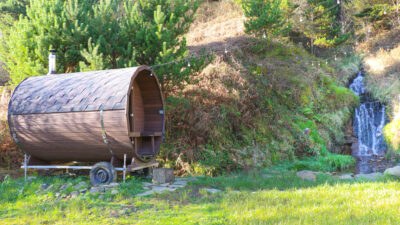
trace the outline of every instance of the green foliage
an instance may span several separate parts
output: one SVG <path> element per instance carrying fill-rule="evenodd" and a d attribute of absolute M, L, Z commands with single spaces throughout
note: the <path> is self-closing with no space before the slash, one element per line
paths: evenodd
<path fill-rule="evenodd" d="M 11 16 L 15 19 L 19 19 L 17 18 L 21 15 L 26 15 L 26 8 L 30 1 L 31 0 L 4 0 L 0 1 L 0 15 L 4 15 L 6 14 Z"/>
<path fill-rule="evenodd" d="M 25 78 L 34 75 L 46 74 L 48 49 L 57 49 L 57 72 L 62 73 L 67 72 L 128 67 L 143 64 L 151 65 L 165 63 L 181 59 L 188 56 L 184 35 L 193 21 L 194 14 L 198 7 L 197 0 L 174 0 L 170 1 L 162 0 L 142 0 L 137 2 L 126 0 L 109 0 L 91 1 L 75 0 L 71 1 L 57 0 L 53 1 L 33 0 L 26 9 L 26 17 L 22 14 L 4 33 L 3 41 L 0 46 L 1 60 L 5 62 L 13 83 L 17 84 Z M 208 56 L 197 58 L 193 57 L 188 60 L 165 66 L 155 68 L 165 91 L 180 87 L 189 81 L 189 76 L 203 67 Z M 188 66 L 188 61 L 193 66 Z"/>
<path fill-rule="evenodd" d="M 325 171 L 334 171 L 346 169 L 351 167 L 355 165 L 356 161 L 355 160 L 352 156 L 335 154 L 327 152 L 326 155 L 322 156 L 305 158 L 298 160 L 294 161 L 289 167 L 290 169 L 299 170 Z"/>
<path fill-rule="evenodd" d="M 281 6 L 282 0 L 251 0 L 242 2 L 242 6 L 244 11 L 245 16 L 248 18 L 244 23 L 246 29 L 246 33 L 250 33 L 254 34 L 259 37 L 265 35 L 269 37 L 274 36 L 287 34 L 290 30 L 290 24 L 287 23 L 283 10 L 282 11 Z"/>
<path fill-rule="evenodd" d="M 307 2 L 308 4 L 305 10 L 305 14 L 307 19 L 306 24 L 304 27 L 304 34 L 311 39 L 311 44 L 317 46 L 326 48 L 330 48 L 335 47 L 345 42 L 350 37 L 350 33 L 341 34 L 341 26 L 338 22 L 339 12 L 340 7 L 335 0 L 308 0 Z"/>

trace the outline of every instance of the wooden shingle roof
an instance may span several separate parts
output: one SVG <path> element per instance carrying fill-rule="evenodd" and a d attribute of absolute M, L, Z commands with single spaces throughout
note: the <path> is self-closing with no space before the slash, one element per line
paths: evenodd
<path fill-rule="evenodd" d="M 77 112 L 84 111 L 111 110 L 118 110 L 126 108 L 126 97 L 132 77 L 138 69 L 149 68 L 145 66 L 139 67 L 97 71 L 73 73 L 29 77 L 19 84 L 19 86 L 15 89 L 9 104 L 9 114 L 25 114 L 48 113 Z"/>

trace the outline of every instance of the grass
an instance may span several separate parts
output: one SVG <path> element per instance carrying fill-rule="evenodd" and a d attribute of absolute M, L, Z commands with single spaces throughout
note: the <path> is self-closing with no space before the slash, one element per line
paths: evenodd
<path fill-rule="evenodd" d="M 316 182 L 302 180 L 290 171 L 263 170 L 260 172 L 254 171 L 246 173 L 237 173 L 219 177 L 202 177 L 176 192 L 159 194 L 148 197 L 135 197 L 134 195 L 143 191 L 141 181 L 130 177 L 127 183 L 122 185 L 117 196 L 107 192 L 101 200 L 98 194 L 82 194 L 76 198 L 70 199 L 56 199 L 53 192 L 40 192 L 36 193 L 42 183 L 49 183 L 55 185 L 61 185 L 67 183 L 75 184 L 88 178 L 82 177 L 77 178 L 59 177 L 41 177 L 24 184 L 22 179 L 7 180 L 0 185 L 0 224 L 7 224 L 388 224 L 400 222 L 400 216 L 397 211 L 400 206 L 399 181 L 393 178 L 382 177 L 375 181 L 356 180 L 352 181 L 344 181 L 321 173 Z M 222 192 L 211 194 L 204 190 L 207 188 L 219 188 Z"/>

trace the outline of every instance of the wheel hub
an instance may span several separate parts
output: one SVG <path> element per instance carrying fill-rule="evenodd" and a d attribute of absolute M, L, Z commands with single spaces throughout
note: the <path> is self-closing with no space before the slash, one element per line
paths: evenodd
<path fill-rule="evenodd" d="M 100 183 L 104 183 L 108 180 L 108 176 L 109 176 L 107 172 L 108 171 L 106 171 L 103 169 L 99 169 L 96 173 L 96 178 Z"/>

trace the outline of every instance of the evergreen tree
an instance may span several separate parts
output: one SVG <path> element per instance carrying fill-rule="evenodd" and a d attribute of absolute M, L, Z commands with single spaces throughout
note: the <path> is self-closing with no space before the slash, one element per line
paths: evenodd
<path fill-rule="evenodd" d="M 186 43 L 184 36 L 193 20 L 194 14 L 198 7 L 197 0 L 141 0 L 137 1 L 125 0 L 55 0 L 51 1 L 43 0 L 31 0 L 26 9 L 26 16 L 22 15 L 5 30 L 0 45 L 0 61 L 4 61 L 13 83 L 17 84 L 25 78 L 34 75 L 46 74 L 48 65 L 47 58 L 49 49 L 57 49 L 57 73 L 127 67 L 143 64 L 151 65 L 164 63 L 185 58 L 188 54 Z M 192 66 L 188 66 L 187 62 L 179 61 L 178 63 L 155 68 L 165 91 L 180 87 L 189 80 L 189 76 L 199 70 L 204 64 L 207 56 L 199 58 L 190 58 Z"/>
<path fill-rule="evenodd" d="M 263 36 L 267 36 L 269 37 L 274 36 L 283 35 L 287 34 L 290 30 L 290 26 L 287 22 L 287 19 L 282 9 L 281 8 L 282 0 L 251 0 L 249 1 L 244 1 L 242 4 L 244 11 L 245 16 L 248 18 L 244 23 L 246 33 L 253 34 L 259 37 Z"/>
<path fill-rule="evenodd" d="M 313 47 L 314 45 L 319 47 L 330 48 L 337 46 L 345 42 L 349 37 L 349 33 L 341 34 L 341 26 L 339 22 L 339 18 L 340 4 L 338 4 L 337 0 L 308 0 L 308 5 L 305 10 L 306 22 L 304 29 L 304 34 L 310 39 L 312 52 L 313 52 Z"/>

